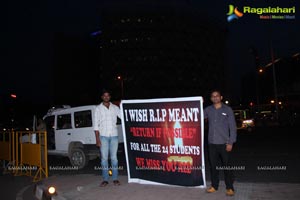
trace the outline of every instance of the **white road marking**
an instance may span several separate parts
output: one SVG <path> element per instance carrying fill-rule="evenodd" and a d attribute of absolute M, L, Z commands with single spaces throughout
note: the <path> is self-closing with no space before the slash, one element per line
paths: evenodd
<path fill-rule="evenodd" d="M 32 184 L 27 186 L 26 186 L 19 191 L 16 196 L 16 200 L 23 200 L 23 195 L 26 190 L 30 187 L 32 186 Z"/>

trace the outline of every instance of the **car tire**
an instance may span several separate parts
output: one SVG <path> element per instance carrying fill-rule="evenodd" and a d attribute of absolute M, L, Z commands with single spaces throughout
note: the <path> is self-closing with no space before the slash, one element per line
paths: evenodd
<path fill-rule="evenodd" d="M 70 154 L 69 157 L 70 161 L 72 165 L 72 166 L 77 167 L 79 168 L 77 169 L 82 169 L 86 166 L 88 165 L 89 159 L 88 155 L 87 154 L 84 150 L 85 149 L 79 148 L 75 148 L 73 149 L 72 149 Z"/>

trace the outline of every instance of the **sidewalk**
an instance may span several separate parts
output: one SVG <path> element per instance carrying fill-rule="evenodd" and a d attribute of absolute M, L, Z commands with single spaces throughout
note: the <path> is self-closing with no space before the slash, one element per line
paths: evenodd
<path fill-rule="evenodd" d="M 55 186 L 57 191 L 57 196 L 53 197 L 54 200 L 61 200 L 65 199 L 70 200 L 88 200 L 107 199 L 130 200 L 158 200 L 162 199 L 183 200 L 190 200 L 195 199 L 199 200 L 203 199 L 210 200 L 234 199 L 241 200 L 257 200 L 261 199 L 265 200 L 269 199 L 276 200 L 293 200 L 300 199 L 300 184 L 270 183 L 246 183 L 236 182 L 234 186 L 235 186 L 236 193 L 234 197 L 227 197 L 225 194 L 225 186 L 223 181 L 220 182 L 219 190 L 213 194 L 206 194 L 205 189 L 195 188 L 178 187 L 168 186 L 163 186 L 145 185 L 127 182 L 127 176 L 118 176 L 122 184 L 121 186 L 114 186 L 111 181 L 107 187 L 99 187 L 101 180 L 101 176 L 97 176 L 88 174 L 82 174 L 80 175 L 74 175 L 66 176 L 66 175 L 50 177 L 41 184 L 37 186 L 37 191 L 40 191 L 50 186 Z M 40 199 L 39 194 L 36 198 Z"/>

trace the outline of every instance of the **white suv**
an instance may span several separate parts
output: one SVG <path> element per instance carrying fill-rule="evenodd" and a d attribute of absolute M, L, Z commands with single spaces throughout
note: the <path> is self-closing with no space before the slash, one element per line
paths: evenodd
<path fill-rule="evenodd" d="M 53 155 L 68 156 L 72 165 L 76 166 L 80 169 L 84 168 L 88 163 L 88 161 L 99 157 L 99 150 L 96 146 L 95 134 L 93 129 L 94 119 L 95 105 L 90 105 L 88 106 L 75 107 L 71 108 L 70 106 L 64 106 L 61 108 L 54 108 L 49 110 L 47 114 L 42 118 L 45 120 L 47 129 L 48 151 L 48 155 Z M 124 142 L 120 120 L 119 119 L 117 125 L 118 127 L 119 143 L 121 147 Z"/>

